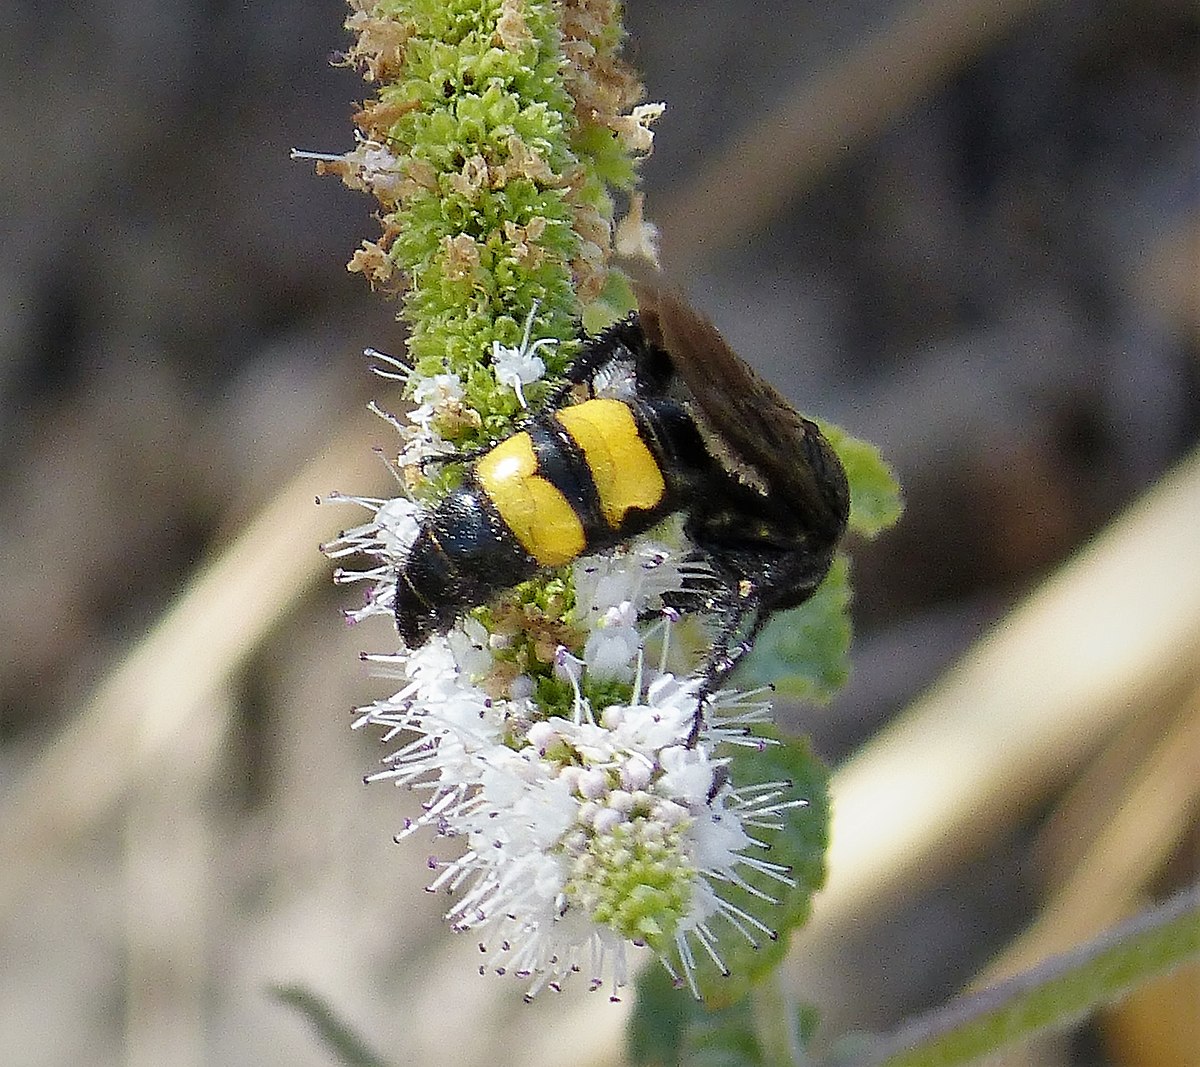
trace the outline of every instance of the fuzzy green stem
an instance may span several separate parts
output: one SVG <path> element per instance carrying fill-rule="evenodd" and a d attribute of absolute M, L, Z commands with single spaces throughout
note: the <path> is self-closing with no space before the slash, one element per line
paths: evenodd
<path fill-rule="evenodd" d="M 913 1021 L 854 1067 L 956 1067 L 976 1060 L 1003 1047 L 1066 1024 L 1100 1006 L 1117 1000 L 1135 987 L 1200 955 L 1200 889 L 1193 889 L 1107 933 L 1085 947 L 1053 959 L 1035 969 Z"/>
<path fill-rule="evenodd" d="M 778 968 L 753 988 L 752 994 L 754 1027 L 761 1051 L 763 1067 L 795 1067 L 805 1062 L 795 1005 L 785 989 Z"/>
<path fill-rule="evenodd" d="M 633 108 L 642 87 L 616 55 L 623 37 L 619 4 L 606 0 L 352 0 L 347 27 L 358 36 L 346 59 L 363 67 L 378 91 L 354 116 L 361 133 L 358 149 L 317 165 L 380 199 L 383 234 L 378 242 L 365 242 L 349 265 L 376 285 L 401 291 L 415 381 L 454 373 L 463 386 L 461 417 L 441 417 L 434 427 L 447 440 L 466 447 L 503 436 L 522 408 L 512 388 L 497 382 L 490 360 L 495 343 L 511 349 L 521 341 L 530 317 L 531 337 L 558 342 L 541 350 L 550 381 L 562 371 L 577 347 L 578 322 L 588 306 L 612 293 L 608 263 L 612 250 L 613 204 L 609 189 L 633 186 L 636 158 L 648 151 L 655 109 Z M 534 403 L 545 386 L 536 382 L 526 398 Z"/>

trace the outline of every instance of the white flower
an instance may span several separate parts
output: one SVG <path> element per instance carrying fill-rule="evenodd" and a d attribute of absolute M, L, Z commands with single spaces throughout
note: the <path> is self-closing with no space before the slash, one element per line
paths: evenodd
<path fill-rule="evenodd" d="M 375 521 L 382 551 L 388 555 L 398 557 L 409 548 L 419 532 L 419 518 L 422 509 L 412 501 L 402 497 L 389 499 L 382 504 L 376 512 Z"/>
<path fill-rule="evenodd" d="M 656 539 L 640 538 L 628 546 L 618 548 L 607 554 L 581 557 L 573 566 L 573 577 L 576 594 L 575 618 L 588 628 L 600 625 L 613 625 L 619 618 L 623 620 L 631 608 L 656 611 L 661 608 L 663 594 L 682 587 L 685 578 L 697 568 L 684 562 L 684 555 L 678 548 Z"/>
<path fill-rule="evenodd" d="M 584 648 L 583 661 L 596 676 L 630 681 L 634 673 L 633 661 L 641 647 L 642 639 L 636 625 L 637 616 L 632 602 L 627 601 L 618 606 L 610 609 L 597 620 L 596 627 L 588 636 Z"/>
<path fill-rule="evenodd" d="M 493 360 L 497 381 L 514 389 L 523 408 L 527 406 L 522 387 L 540 379 L 544 376 L 546 368 L 544 361 L 534 353 L 533 349 L 523 350 L 504 347 L 494 341 Z M 535 346 L 550 342 L 538 341 Z"/>
<path fill-rule="evenodd" d="M 346 530 L 321 548 L 330 559 L 339 560 L 350 557 L 366 557 L 372 562 L 364 569 L 355 570 L 339 566 L 334 573 L 334 581 L 339 584 L 369 583 L 363 606 L 346 612 L 347 620 L 356 623 L 375 614 L 391 615 L 393 610 L 396 577 L 395 562 L 416 536 L 420 506 L 404 497 L 388 498 L 367 498 L 334 493 L 325 498 L 330 502 L 352 503 L 370 511 L 373 517 L 366 522 Z"/>
<path fill-rule="evenodd" d="M 552 347 L 558 343 L 556 339 L 550 338 L 537 339 L 531 343 L 530 339 L 533 321 L 537 308 L 536 303 L 527 317 L 521 342 L 517 347 L 506 347 L 498 341 L 493 341 L 491 356 L 495 375 L 498 382 L 514 390 L 522 407 L 527 407 L 522 387 L 539 380 L 545 375 L 546 364 L 537 353 L 539 349 Z"/>
<path fill-rule="evenodd" d="M 413 398 L 418 406 L 408 413 L 409 420 L 426 431 L 430 423 L 436 416 L 456 412 L 465 394 L 458 374 L 448 373 L 418 380 L 413 390 Z"/>
<path fill-rule="evenodd" d="M 628 980 L 627 944 L 645 943 L 673 960 L 684 981 L 692 982 L 695 944 L 711 955 L 716 940 L 710 922 L 721 914 L 748 935 L 757 924 L 722 901 L 718 886 L 738 879 L 739 867 L 771 868 L 746 853 L 759 845 L 745 830 L 727 784 L 714 789 L 716 767 L 706 735 L 689 748 L 699 681 L 656 674 L 632 703 L 608 706 L 596 723 L 585 698 L 579 696 L 573 718 L 530 719 L 536 709 L 526 701 L 493 700 L 471 680 L 463 665 L 485 666 L 488 651 L 461 628 L 406 655 L 374 659 L 398 673 L 404 684 L 392 697 L 362 710 L 356 726 L 380 725 L 392 736 L 412 732 L 416 737 L 386 759 L 387 768 L 376 775 L 427 793 L 420 816 L 401 831 L 404 837 L 421 828 L 431 828 L 452 853 L 435 859 L 438 872 L 429 889 L 453 891 L 457 899 L 446 915 L 453 927 L 479 937 L 486 953 L 485 968 L 525 978 L 530 996 L 581 969 L 594 989 L 610 981 L 613 995 Z M 584 683 L 588 669 L 572 657 L 561 658 L 561 670 Z M 462 854 L 452 855 L 455 842 L 466 842 Z"/>
<path fill-rule="evenodd" d="M 317 161 L 318 174 L 329 171 L 340 175 L 347 187 L 369 191 L 385 203 L 397 203 L 404 193 L 406 184 L 413 184 L 405 172 L 405 163 L 379 142 L 361 137 L 353 150 L 339 154 L 292 150 L 291 158 Z"/>

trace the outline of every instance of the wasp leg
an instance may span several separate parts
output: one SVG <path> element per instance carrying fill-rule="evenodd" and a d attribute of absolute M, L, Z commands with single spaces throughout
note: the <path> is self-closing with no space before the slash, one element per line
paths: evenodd
<path fill-rule="evenodd" d="M 730 613 L 714 643 L 706 664 L 702 682 L 697 694 L 697 701 L 691 728 L 685 744 L 689 749 L 695 747 L 706 718 L 705 707 L 710 698 L 735 669 L 740 661 L 752 648 L 754 640 L 766 619 L 756 606 L 743 605 L 730 608 Z M 739 635 L 749 617 L 752 621 L 748 631 Z"/>
<path fill-rule="evenodd" d="M 547 396 L 544 402 L 545 408 L 558 408 L 571 390 L 580 385 L 587 385 L 590 389 L 597 374 L 611 363 L 623 360 L 631 360 L 639 367 L 644 358 L 643 352 L 646 342 L 640 331 L 636 314 L 632 314 L 585 342 L 584 348 L 566 369 L 560 382 Z"/>

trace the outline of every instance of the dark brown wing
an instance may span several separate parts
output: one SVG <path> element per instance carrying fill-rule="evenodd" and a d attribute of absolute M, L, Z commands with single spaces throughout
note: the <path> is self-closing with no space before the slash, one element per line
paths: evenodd
<path fill-rule="evenodd" d="M 836 538 L 844 527 L 850 504 L 845 475 L 839 460 L 814 423 L 802 417 L 771 385 L 761 378 L 730 348 L 713 325 L 673 294 L 644 283 L 634 283 L 641 329 L 649 341 L 667 353 L 675 370 L 697 407 L 730 450 L 762 479 L 783 510 L 793 510 L 798 523 Z"/>

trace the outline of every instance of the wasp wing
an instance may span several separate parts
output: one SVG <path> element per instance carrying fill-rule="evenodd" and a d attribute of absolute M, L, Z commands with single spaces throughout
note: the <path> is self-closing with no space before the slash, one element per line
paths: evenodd
<path fill-rule="evenodd" d="M 742 479 L 754 484 L 800 525 L 817 535 L 836 539 L 844 529 L 849 509 L 848 487 L 840 461 L 815 424 L 801 415 L 729 347 L 712 323 L 670 292 L 642 283 L 634 283 L 640 326 L 647 341 L 668 354 L 674 372 L 685 386 L 685 398 L 730 456 L 738 476 L 737 465 L 749 468 L 750 477 Z"/>

